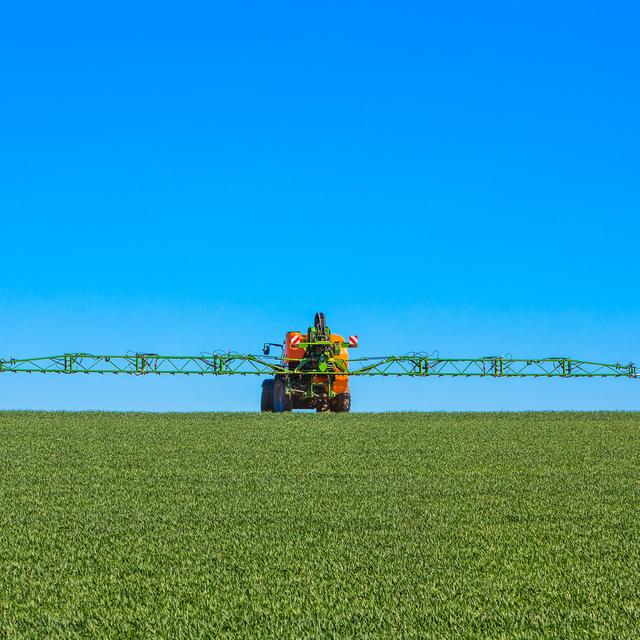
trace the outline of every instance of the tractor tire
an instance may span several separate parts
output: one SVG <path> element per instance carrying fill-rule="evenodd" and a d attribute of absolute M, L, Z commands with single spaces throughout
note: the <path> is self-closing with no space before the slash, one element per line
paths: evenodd
<path fill-rule="evenodd" d="M 351 397 L 348 391 L 344 393 L 338 394 L 332 398 L 331 405 L 331 411 L 339 413 L 345 413 L 350 412 Z"/>
<path fill-rule="evenodd" d="M 273 393 L 274 379 L 267 379 L 262 382 L 261 403 L 261 407 L 260 405 L 261 412 L 273 412 Z"/>
<path fill-rule="evenodd" d="M 292 411 L 292 402 L 291 398 L 287 396 L 285 392 L 286 390 L 284 381 L 278 378 L 276 378 L 273 385 L 272 402 L 272 411 L 278 413 Z"/>

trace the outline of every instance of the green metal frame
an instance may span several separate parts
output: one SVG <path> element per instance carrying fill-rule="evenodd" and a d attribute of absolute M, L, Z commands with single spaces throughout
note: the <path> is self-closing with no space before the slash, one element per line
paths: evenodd
<path fill-rule="evenodd" d="M 292 377 L 302 377 L 305 383 L 305 390 L 304 394 L 307 399 L 314 398 L 316 386 L 322 387 L 322 395 L 326 395 L 330 399 L 335 396 L 333 381 L 334 376 L 347 373 L 347 365 L 339 356 L 343 348 L 353 348 L 348 342 L 337 342 L 331 339 L 331 329 L 325 325 L 321 332 L 315 323 L 307 329 L 307 339 L 298 343 L 297 347 L 305 352 L 301 359 L 283 359 L 282 363 L 289 372 L 283 376 L 285 384 L 285 392 L 290 399 L 294 396 Z M 322 376 L 319 383 L 315 376 Z"/>
<path fill-rule="evenodd" d="M 129 355 L 98 355 L 83 353 L 69 353 L 64 355 L 21 359 L 12 358 L 0 361 L 0 373 L 47 373 L 70 374 L 82 373 L 144 375 L 280 375 L 331 376 L 345 374 L 344 370 L 317 370 L 290 368 L 289 363 L 303 360 L 284 360 L 279 357 L 230 353 L 193 356 L 172 356 L 149 353 L 137 353 Z M 419 355 L 355 358 L 349 361 L 348 376 L 468 377 L 549 377 L 574 378 L 617 377 L 640 378 L 640 368 L 633 364 L 588 362 L 565 357 L 554 357 L 539 359 L 518 359 L 495 356 L 476 358 L 444 358 Z"/>

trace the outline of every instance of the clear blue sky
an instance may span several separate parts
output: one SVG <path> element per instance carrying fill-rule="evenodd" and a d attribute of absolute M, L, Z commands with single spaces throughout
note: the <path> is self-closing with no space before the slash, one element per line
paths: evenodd
<path fill-rule="evenodd" d="M 198 353 L 219 348 L 257 353 L 264 340 L 280 340 L 285 330 L 307 326 L 316 310 L 324 310 L 334 331 L 360 334 L 361 356 L 426 350 L 453 357 L 500 353 L 526 357 L 560 355 L 608 361 L 640 361 L 640 47 L 637 4 L 628 2 L 489 3 L 334 3 L 301 7 L 299 3 L 201 3 L 115 5 L 99 14 L 62 2 L 54 11 L 33 3 L 20 15 L 3 8 L 0 23 L 0 208 L 2 238 L 0 356 L 38 356 L 70 351 Z M 421 380 L 353 380 L 354 410 L 640 408 L 640 380 L 569 381 Z M 157 410 L 255 410 L 260 379 L 14 376 L 0 376 L 0 408 L 93 408 Z"/>

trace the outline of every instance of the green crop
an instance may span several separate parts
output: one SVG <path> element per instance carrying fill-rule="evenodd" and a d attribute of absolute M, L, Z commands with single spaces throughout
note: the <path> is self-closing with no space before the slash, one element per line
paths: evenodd
<path fill-rule="evenodd" d="M 640 635 L 640 414 L 352 414 L 348 415 L 37 413 L 0 412 L 0 637 L 212 637 L 631 638 Z"/>

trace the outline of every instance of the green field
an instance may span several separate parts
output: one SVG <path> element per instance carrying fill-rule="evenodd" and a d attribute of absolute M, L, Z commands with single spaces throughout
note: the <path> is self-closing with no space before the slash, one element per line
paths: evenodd
<path fill-rule="evenodd" d="M 640 413 L 485 414 L 353 414 L 349 415 L 37 413 L 0 412 L 0 637 L 345 637 L 640 638 Z"/>

